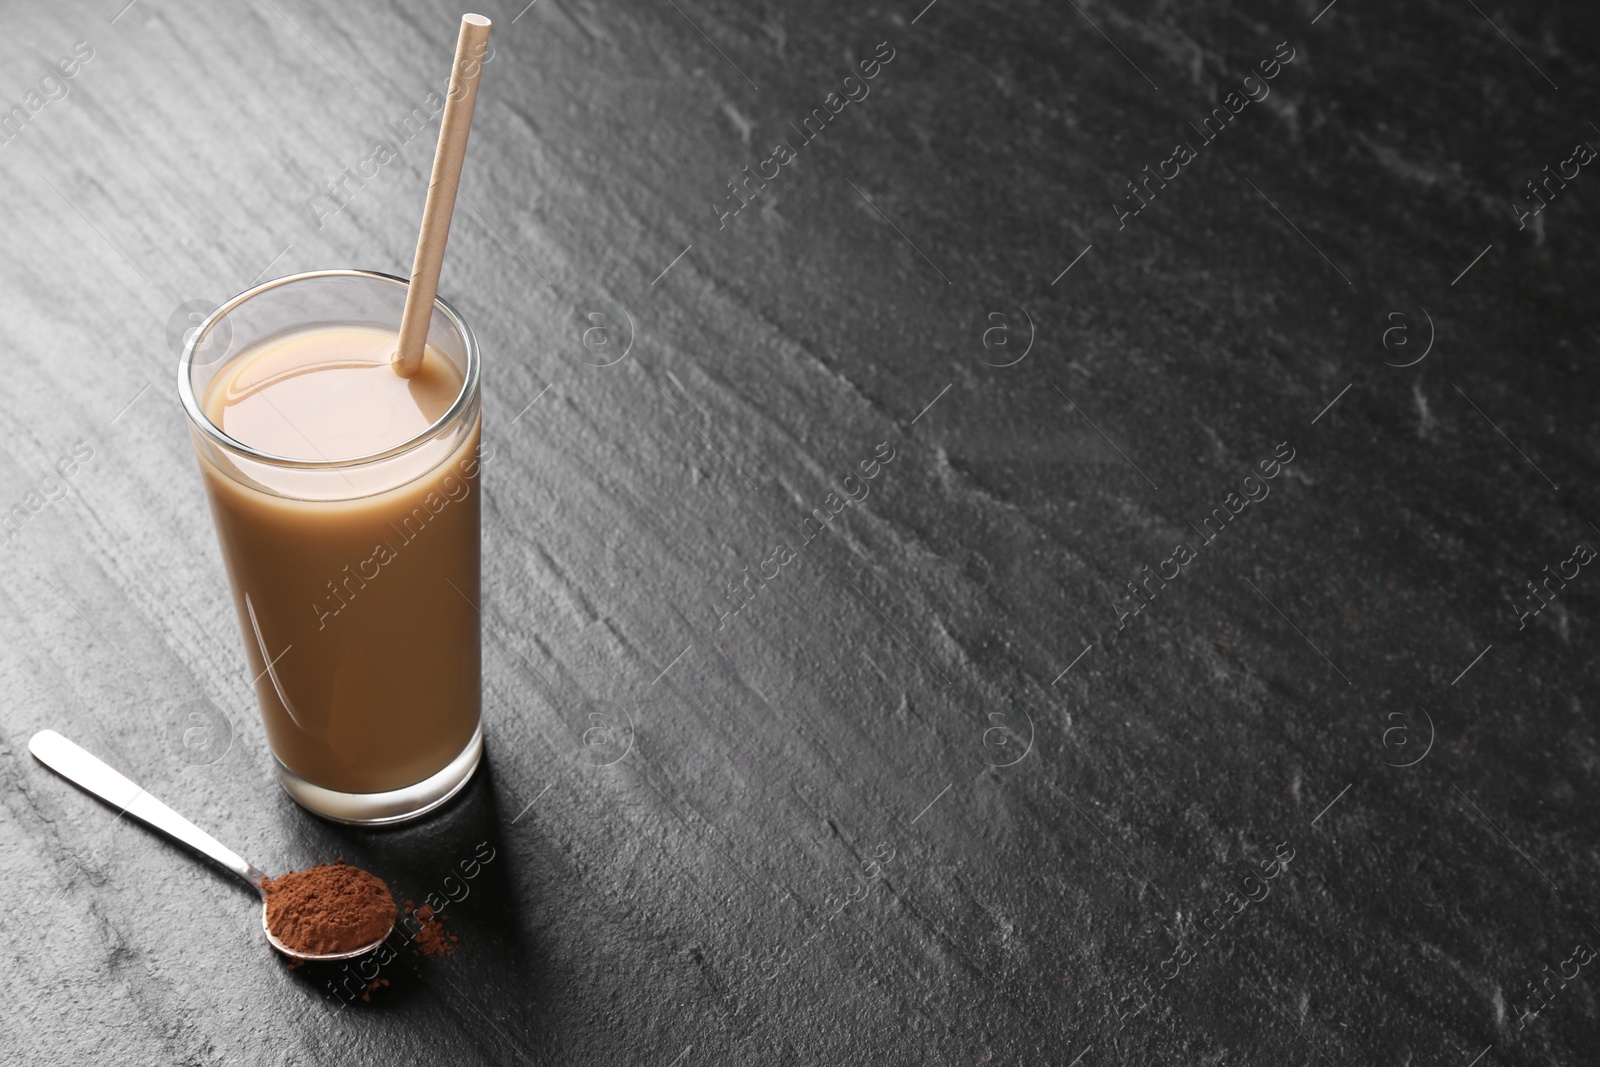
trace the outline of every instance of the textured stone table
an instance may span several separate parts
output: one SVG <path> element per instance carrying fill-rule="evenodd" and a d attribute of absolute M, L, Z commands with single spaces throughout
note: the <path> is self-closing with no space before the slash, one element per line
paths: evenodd
<path fill-rule="evenodd" d="M 431 4 L 65 2 L 5 5 L 0 36 L 0 510 L 1 992 L 0 1058 L 9 1063 L 1062 1064 L 1586 1064 L 1600 1038 L 1596 702 L 1596 464 L 1596 19 L 1589 5 L 1431 2 L 851 4 L 550 0 L 499 7 L 441 292 L 468 315 L 486 349 L 486 767 L 459 801 L 418 826 L 371 834 L 322 823 L 276 788 L 173 383 L 176 347 L 195 314 L 264 278 L 327 266 L 408 269 L 459 9 Z M 400 952 L 371 990 L 349 972 L 288 971 L 263 945 L 249 892 L 47 773 L 25 747 L 46 726 L 72 736 L 272 870 L 343 856 L 383 874 L 403 899 L 441 899 L 454 954 Z"/>

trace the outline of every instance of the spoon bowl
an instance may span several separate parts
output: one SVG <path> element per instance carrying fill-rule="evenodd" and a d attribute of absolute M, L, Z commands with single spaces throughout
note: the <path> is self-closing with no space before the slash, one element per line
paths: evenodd
<path fill-rule="evenodd" d="M 368 944 L 353 950 L 344 952 L 321 954 L 307 953 L 289 948 L 273 933 L 268 923 L 265 900 L 263 900 L 262 915 L 262 928 L 267 941 L 280 952 L 297 960 L 319 962 L 347 960 L 368 954 L 383 944 L 393 929 L 393 925 L 380 937 Z"/>
<path fill-rule="evenodd" d="M 324 954 L 309 953 L 289 948 L 273 933 L 268 924 L 264 883 L 269 879 L 262 871 L 95 756 L 53 730 L 37 732 L 29 741 L 30 752 L 49 768 L 100 799 L 210 859 L 248 883 L 262 898 L 262 928 L 268 942 L 282 954 L 300 961 L 333 961 L 349 959 L 367 954 L 382 944 L 393 930 L 393 924 L 375 941 L 350 951 Z"/>

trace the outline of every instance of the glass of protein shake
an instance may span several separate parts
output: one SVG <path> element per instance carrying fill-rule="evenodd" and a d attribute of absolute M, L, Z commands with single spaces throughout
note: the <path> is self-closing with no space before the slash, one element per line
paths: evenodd
<path fill-rule="evenodd" d="M 434 302 L 421 372 L 407 379 L 390 368 L 408 285 L 405 279 L 359 270 L 327 270 L 289 276 L 257 286 L 220 306 L 184 346 L 178 386 L 229 576 L 249 669 L 282 785 L 297 802 L 323 817 L 352 824 L 383 824 L 414 818 L 445 802 L 469 780 L 481 758 L 479 350 L 466 321 L 442 299 Z"/>

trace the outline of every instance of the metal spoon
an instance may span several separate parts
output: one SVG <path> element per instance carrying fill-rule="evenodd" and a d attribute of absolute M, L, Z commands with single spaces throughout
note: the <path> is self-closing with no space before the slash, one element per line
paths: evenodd
<path fill-rule="evenodd" d="M 328 954 L 310 954 L 291 949 L 274 936 L 267 924 L 263 872 L 93 755 L 55 731 L 45 730 L 34 734 L 29 743 L 30 753 L 54 771 L 106 802 L 204 855 L 249 883 L 263 898 L 262 927 L 268 941 L 283 954 L 299 960 L 322 961 L 349 959 L 370 952 L 387 939 L 389 931 L 371 943 L 352 951 Z"/>

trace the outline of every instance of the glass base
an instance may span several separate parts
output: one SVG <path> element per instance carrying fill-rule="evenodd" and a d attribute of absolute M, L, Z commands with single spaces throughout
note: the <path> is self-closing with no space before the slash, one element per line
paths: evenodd
<path fill-rule="evenodd" d="M 275 759 L 280 783 L 292 799 L 311 812 L 328 820 L 349 825 L 376 826 L 395 824 L 419 818 L 446 803 L 470 781 L 480 762 L 483 750 L 481 724 L 464 750 L 446 767 L 419 783 L 402 789 L 376 793 L 348 793 L 328 789 L 309 783 Z"/>

